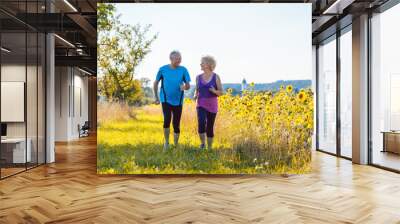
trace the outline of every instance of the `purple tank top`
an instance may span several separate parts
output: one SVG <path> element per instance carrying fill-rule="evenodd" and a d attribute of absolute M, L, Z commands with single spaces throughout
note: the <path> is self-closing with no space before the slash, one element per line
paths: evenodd
<path fill-rule="evenodd" d="M 209 88 L 213 87 L 217 90 L 216 75 L 214 72 L 211 79 L 211 80 L 207 83 L 203 80 L 202 75 L 198 75 L 196 81 L 197 81 L 198 89 L 198 94 L 197 107 L 201 107 L 208 111 L 209 112 L 213 113 L 217 113 L 218 109 L 218 96 L 211 92 L 210 92 Z"/>

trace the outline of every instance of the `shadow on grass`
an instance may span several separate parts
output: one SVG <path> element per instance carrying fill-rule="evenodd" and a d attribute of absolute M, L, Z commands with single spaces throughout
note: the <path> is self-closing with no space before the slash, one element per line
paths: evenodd
<path fill-rule="evenodd" d="M 278 159 L 271 159 L 273 155 L 263 155 L 256 160 L 248 156 L 244 156 L 240 150 L 234 150 L 226 148 L 221 148 L 210 150 L 202 150 L 191 145 L 181 145 L 177 148 L 173 147 L 165 151 L 161 144 L 123 144 L 117 145 L 99 144 L 97 151 L 97 165 L 98 173 L 105 174 L 230 174 L 261 173 L 265 174 L 280 173 L 286 172 L 293 165 L 288 157 L 281 157 Z M 264 165 L 266 160 L 270 161 L 268 165 Z M 304 164 L 296 168 L 297 169 L 302 168 Z M 288 172 L 292 174 L 298 172 Z"/>
<path fill-rule="evenodd" d="M 163 173 L 179 173 L 183 174 L 188 173 L 238 173 L 246 164 L 236 158 L 235 153 L 230 149 L 203 150 L 189 145 L 180 145 L 176 148 L 172 146 L 169 150 L 163 150 L 162 144 L 124 144 L 111 146 L 106 144 L 99 144 L 97 154 L 98 154 L 97 165 L 99 173 L 137 174 L 144 173 L 152 173 L 156 174 Z"/>

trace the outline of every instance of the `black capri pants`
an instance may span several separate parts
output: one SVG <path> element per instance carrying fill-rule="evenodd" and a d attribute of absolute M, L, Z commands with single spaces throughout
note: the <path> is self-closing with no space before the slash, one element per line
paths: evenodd
<path fill-rule="evenodd" d="M 170 127 L 171 119 L 173 124 L 174 133 L 180 133 L 180 123 L 182 112 L 182 105 L 176 106 L 172 105 L 168 103 L 162 103 L 162 109 L 164 118 L 164 122 L 163 126 L 164 128 L 168 128 Z"/>
<path fill-rule="evenodd" d="M 212 113 L 208 111 L 201 107 L 197 107 L 198 123 L 198 133 L 200 133 L 201 134 L 206 132 L 207 137 L 214 137 L 214 125 L 216 117 L 216 113 Z"/>

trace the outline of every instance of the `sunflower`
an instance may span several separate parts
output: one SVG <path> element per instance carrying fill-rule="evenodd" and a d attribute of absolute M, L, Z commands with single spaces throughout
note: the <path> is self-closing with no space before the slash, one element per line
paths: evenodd
<path fill-rule="evenodd" d="M 298 93 L 297 97 L 301 102 L 304 102 L 306 99 L 306 94 L 303 92 L 299 92 L 299 95 Z"/>
<path fill-rule="evenodd" d="M 289 85 L 286 87 L 286 91 L 290 93 L 291 91 L 292 93 L 293 87 L 292 85 Z"/>

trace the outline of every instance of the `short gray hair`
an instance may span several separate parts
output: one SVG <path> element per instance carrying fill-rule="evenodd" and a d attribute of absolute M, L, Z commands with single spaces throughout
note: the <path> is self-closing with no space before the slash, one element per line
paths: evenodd
<path fill-rule="evenodd" d="M 211 70 L 213 71 L 215 69 L 216 65 L 216 60 L 214 59 L 215 58 L 209 55 L 205 55 L 207 56 L 204 56 L 201 58 L 201 62 L 206 64 L 209 65 Z"/>
<path fill-rule="evenodd" d="M 175 50 L 171 52 L 169 58 L 170 56 L 170 59 L 180 56 L 178 57 L 181 57 L 181 53 L 177 50 Z"/>

